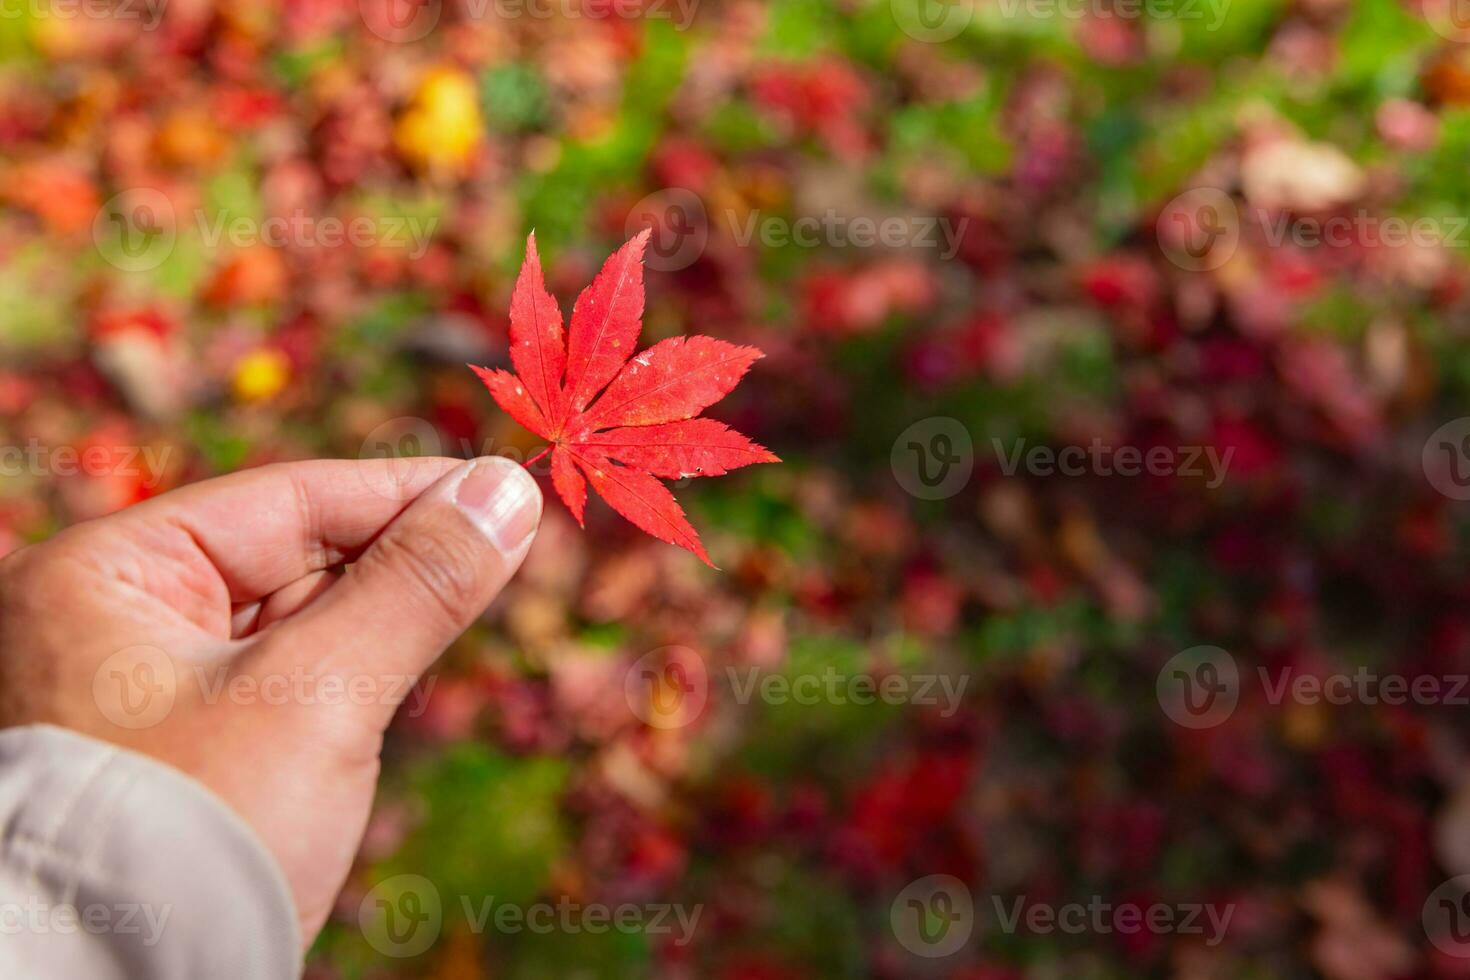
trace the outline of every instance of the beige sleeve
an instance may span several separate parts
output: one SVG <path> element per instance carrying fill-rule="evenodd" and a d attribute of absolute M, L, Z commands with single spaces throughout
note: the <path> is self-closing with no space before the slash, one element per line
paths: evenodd
<path fill-rule="evenodd" d="M 42 980 L 197 980 L 202 977 L 248 980 L 289 980 L 301 974 L 301 943 L 293 903 L 280 868 L 244 823 L 205 788 L 178 771 L 140 755 L 57 727 L 40 725 L 0 730 L 0 976 Z"/>

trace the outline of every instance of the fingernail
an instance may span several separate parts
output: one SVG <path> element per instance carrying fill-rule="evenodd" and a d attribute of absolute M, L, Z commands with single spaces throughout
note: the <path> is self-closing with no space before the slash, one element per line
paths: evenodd
<path fill-rule="evenodd" d="M 455 503 L 486 536 L 501 553 L 507 556 L 518 556 L 538 527 L 542 509 L 542 497 L 532 477 L 521 467 L 503 457 L 486 457 L 467 464 L 468 473 L 460 480 L 454 495 Z"/>

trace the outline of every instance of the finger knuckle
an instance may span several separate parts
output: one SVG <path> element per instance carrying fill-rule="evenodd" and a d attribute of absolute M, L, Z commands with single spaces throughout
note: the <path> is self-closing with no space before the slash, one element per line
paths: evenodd
<path fill-rule="evenodd" d="M 23 573 L 24 568 L 32 561 L 36 545 L 30 545 L 9 553 L 0 559 L 0 585 L 8 584 L 17 580 Z"/>
<path fill-rule="evenodd" d="M 406 581 L 409 589 L 438 613 L 453 621 L 465 618 L 467 608 L 473 607 L 481 595 L 482 575 L 477 548 L 460 537 L 449 533 L 420 531 L 410 534 L 391 534 L 380 540 L 377 555 L 381 564 Z"/>
<path fill-rule="evenodd" d="M 0 597 L 9 612 L 15 613 L 22 609 L 48 611 L 66 603 L 66 597 L 75 595 L 78 582 L 86 576 L 85 553 L 78 550 L 65 533 L 46 542 L 32 545 L 6 556 L 0 563 Z"/>

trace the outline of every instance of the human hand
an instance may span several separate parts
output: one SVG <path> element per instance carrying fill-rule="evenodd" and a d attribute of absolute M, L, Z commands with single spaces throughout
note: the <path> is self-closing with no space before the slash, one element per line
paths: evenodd
<path fill-rule="evenodd" d="M 185 487 L 97 521 L 80 524 L 0 561 L 0 726 L 50 722 L 154 757 L 196 778 L 244 818 L 279 862 L 292 891 L 306 945 L 320 932 L 353 862 L 374 797 L 383 732 L 414 681 L 496 596 L 523 560 L 539 524 L 543 499 L 533 479 L 510 460 L 491 457 L 467 463 L 449 459 L 322 461 L 271 465 Z"/>

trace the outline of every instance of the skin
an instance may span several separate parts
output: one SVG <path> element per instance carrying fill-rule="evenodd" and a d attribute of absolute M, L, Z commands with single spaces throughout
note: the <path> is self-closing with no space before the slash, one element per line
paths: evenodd
<path fill-rule="evenodd" d="M 270 465 L 185 487 L 105 518 L 81 524 L 0 560 L 0 726 L 50 722 L 143 753 L 193 776 L 242 817 L 278 861 L 294 896 L 304 945 L 319 933 L 348 874 L 365 828 L 378 779 L 383 734 L 408 687 L 490 603 L 521 563 L 539 524 L 542 500 L 531 478 L 507 460 L 436 459 L 321 461 Z M 134 717 L 120 711 L 113 684 L 140 678 L 151 685 L 164 709 Z M 521 507 L 511 516 L 471 504 L 504 479 L 521 489 Z M 284 699 L 221 693 L 236 690 L 290 692 Z M 307 686 L 280 687 L 283 679 L 305 677 Z"/>

